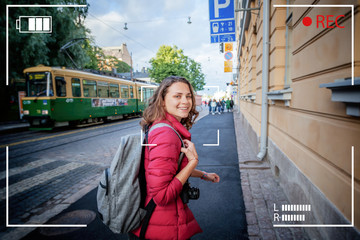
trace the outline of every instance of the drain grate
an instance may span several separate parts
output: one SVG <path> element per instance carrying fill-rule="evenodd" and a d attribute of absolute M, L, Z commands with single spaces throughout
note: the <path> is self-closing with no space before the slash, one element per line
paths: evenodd
<path fill-rule="evenodd" d="M 73 225 L 80 224 L 88 224 L 92 222 L 95 218 L 96 217 L 96 213 L 92 211 L 88 210 L 75 210 L 77 211 L 68 212 L 60 215 L 55 219 L 48 222 L 47 224 L 69 224 Z M 72 232 L 81 229 L 80 227 L 43 227 L 39 229 L 40 234 L 47 236 L 53 236 L 60 235 Z"/>

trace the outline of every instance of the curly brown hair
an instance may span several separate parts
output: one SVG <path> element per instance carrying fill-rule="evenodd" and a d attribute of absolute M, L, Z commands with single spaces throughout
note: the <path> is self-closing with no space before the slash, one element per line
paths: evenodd
<path fill-rule="evenodd" d="M 150 98 L 148 107 L 144 110 L 143 117 L 140 123 L 141 127 L 145 131 L 146 126 L 149 126 L 158 120 L 162 120 L 166 118 L 165 110 L 163 106 L 164 106 L 164 100 L 170 86 L 175 83 L 180 82 L 184 83 L 188 85 L 191 93 L 192 102 L 192 106 L 190 111 L 188 117 L 181 120 L 181 124 L 185 126 L 188 130 L 191 128 L 199 114 L 199 113 L 196 109 L 195 97 L 193 88 L 187 79 L 183 77 L 177 76 L 171 76 L 164 79 L 156 90 L 153 96 Z"/>

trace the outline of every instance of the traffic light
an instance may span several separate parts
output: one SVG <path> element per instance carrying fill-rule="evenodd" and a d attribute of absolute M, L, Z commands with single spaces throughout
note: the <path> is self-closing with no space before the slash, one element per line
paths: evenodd
<path fill-rule="evenodd" d="M 220 43 L 219 48 L 220 46 L 220 52 L 223 53 L 224 53 L 224 43 Z"/>

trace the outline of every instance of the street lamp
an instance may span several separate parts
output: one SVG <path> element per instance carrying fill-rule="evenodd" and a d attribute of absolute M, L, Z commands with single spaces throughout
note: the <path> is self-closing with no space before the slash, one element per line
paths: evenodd
<path fill-rule="evenodd" d="M 188 17 L 188 22 L 187 23 L 189 24 L 193 23 L 191 21 L 191 17 Z"/>

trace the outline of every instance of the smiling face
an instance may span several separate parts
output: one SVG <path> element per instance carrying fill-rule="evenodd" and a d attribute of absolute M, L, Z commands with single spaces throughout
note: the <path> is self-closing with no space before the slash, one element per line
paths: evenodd
<path fill-rule="evenodd" d="M 182 118 L 187 118 L 192 107 L 193 102 L 192 101 L 192 96 L 189 87 L 186 83 L 180 82 L 174 82 L 167 90 L 167 92 L 164 99 L 164 110 L 173 116 L 180 122 Z"/>

